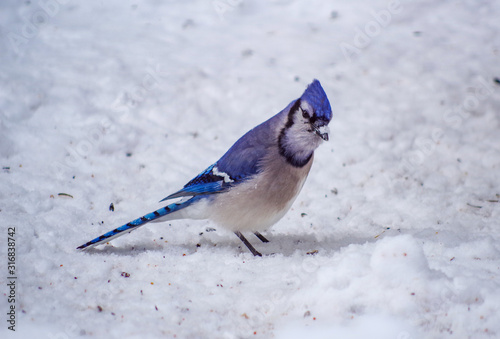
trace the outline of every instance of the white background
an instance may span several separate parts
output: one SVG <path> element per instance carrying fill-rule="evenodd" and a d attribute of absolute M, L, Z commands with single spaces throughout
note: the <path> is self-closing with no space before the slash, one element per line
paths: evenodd
<path fill-rule="evenodd" d="M 26 1 L 2 0 L 0 7 L 0 154 L 1 328 L 2 338 L 160 338 L 491 338 L 500 336 L 500 183 L 500 86 L 493 81 L 500 76 L 500 2 L 491 1 L 256 1 L 78 1 L 60 0 Z M 83 254 L 74 248 L 99 235 L 162 206 L 158 201 L 178 189 L 222 155 L 246 131 L 275 114 L 299 96 L 315 77 L 320 80 L 332 104 L 331 139 L 317 150 L 314 165 L 303 190 L 288 214 L 265 234 L 271 241 L 268 245 L 248 234 L 248 238 L 265 257 L 255 259 L 234 235 L 207 221 L 182 220 L 151 225 Z M 17 332 L 7 331 L 7 227 L 16 227 L 17 275 Z"/>

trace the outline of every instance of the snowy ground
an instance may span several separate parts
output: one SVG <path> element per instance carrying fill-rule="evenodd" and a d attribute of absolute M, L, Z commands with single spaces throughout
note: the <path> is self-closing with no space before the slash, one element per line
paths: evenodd
<path fill-rule="evenodd" d="M 500 85 L 493 80 L 500 77 L 500 1 L 294 1 L 290 0 L 140 1 L 3 0 L 0 9 L 0 147 L 1 301 L 1 338 L 284 338 L 500 338 Z M 267 233 L 269 245 L 250 238 L 265 257 L 254 258 L 234 235 L 205 221 L 182 221 L 150 225 L 97 249 L 82 253 L 74 248 L 100 234 L 159 207 L 158 201 L 177 189 L 217 159 L 246 131 L 273 115 L 299 96 L 314 77 L 320 79 L 334 110 L 330 142 L 320 147 L 306 185 L 289 213 Z M 7 231 L 10 226 L 16 229 L 16 332 L 8 331 Z"/>

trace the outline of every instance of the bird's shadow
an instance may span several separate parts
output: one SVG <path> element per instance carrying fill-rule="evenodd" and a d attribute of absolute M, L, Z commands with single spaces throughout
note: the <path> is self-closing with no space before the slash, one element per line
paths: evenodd
<path fill-rule="evenodd" d="M 298 234 L 294 235 L 278 234 L 264 234 L 269 241 L 268 243 L 264 243 L 250 233 L 247 238 L 252 244 L 264 257 L 268 256 L 281 255 L 286 257 L 290 257 L 297 254 L 312 255 L 319 254 L 329 256 L 346 246 L 353 244 L 362 244 L 377 241 L 372 237 L 362 237 L 350 236 L 338 238 L 322 236 L 320 240 L 313 234 Z M 128 245 L 114 246 L 109 244 L 101 248 L 90 248 L 85 251 L 90 254 L 111 254 L 125 256 L 134 256 L 148 251 L 159 252 L 167 252 L 167 248 L 170 252 L 188 255 L 201 251 L 206 251 L 207 248 L 217 248 L 226 251 L 233 251 L 235 255 L 246 254 L 251 255 L 247 247 L 235 237 L 232 239 L 231 233 L 223 232 L 220 235 L 200 236 L 196 243 L 190 242 L 189 244 L 159 241 L 150 241 L 146 243 L 137 243 L 133 245 Z"/>
<path fill-rule="evenodd" d="M 327 256 L 331 256 L 342 248 L 351 244 L 362 244 L 375 241 L 376 239 L 370 238 L 352 237 L 354 236 L 340 238 L 328 237 L 322 237 L 319 239 L 313 234 L 300 234 L 290 235 L 279 234 L 272 236 L 268 236 L 270 243 L 259 244 L 261 241 L 252 241 L 253 245 L 264 255 L 282 255 L 286 257 L 294 256 L 298 254 L 307 255 L 314 255 L 319 254 Z M 245 245 L 240 246 L 242 250 L 246 250 Z"/>

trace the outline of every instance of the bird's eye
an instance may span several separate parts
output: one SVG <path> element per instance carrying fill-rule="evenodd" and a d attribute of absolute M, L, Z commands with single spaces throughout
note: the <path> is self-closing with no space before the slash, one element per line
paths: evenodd
<path fill-rule="evenodd" d="M 306 111 L 302 109 L 301 108 L 303 118 L 307 119 L 311 118 L 310 117 L 307 111 Z"/>

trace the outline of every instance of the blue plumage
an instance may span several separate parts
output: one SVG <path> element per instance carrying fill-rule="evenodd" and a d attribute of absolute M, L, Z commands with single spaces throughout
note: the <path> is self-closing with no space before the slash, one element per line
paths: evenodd
<path fill-rule="evenodd" d="M 319 118 L 324 119 L 329 122 L 332 117 L 332 113 L 330 104 L 328 99 L 319 81 L 315 79 L 308 87 L 302 96 L 301 99 L 306 101 L 313 106 L 316 114 Z"/>
<path fill-rule="evenodd" d="M 235 233 L 254 255 L 261 255 L 240 232 L 251 231 L 263 242 L 269 241 L 258 232 L 270 227 L 282 217 L 290 207 L 302 187 L 312 165 L 314 151 L 323 140 L 328 140 L 328 125 L 332 117 L 330 103 L 318 80 L 314 80 L 307 88 L 300 98 L 293 101 L 282 111 L 245 134 L 216 162 L 190 181 L 180 190 L 166 197 L 162 201 L 178 198 L 182 200 L 145 215 L 98 237 L 77 248 L 82 249 L 101 244 L 133 230 L 151 221 L 179 219 L 183 218 L 200 219 L 208 218 Z"/>
<path fill-rule="evenodd" d="M 168 196 L 160 201 L 160 202 L 171 199 L 180 197 L 189 196 L 195 196 L 199 195 L 208 194 L 220 193 L 225 189 L 229 188 L 229 184 L 224 187 L 224 182 L 222 177 L 214 174 L 213 170 L 217 164 L 213 164 L 204 171 L 197 176 L 186 184 L 182 189 Z"/>
<path fill-rule="evenodd" d="M 196 197 L 194 197 L 182 203 L 174 203 L 152 212 L 145 215 L 102 235 L 78 247 L 77 249 L 84 249 L 90 246 L 94 246 L 100 243 L 107 242 L 123 234 L 131 232 L 137 228 L 149 222 L 157 219 L 179 210 L 187 207 L 198 200 Z"/>

